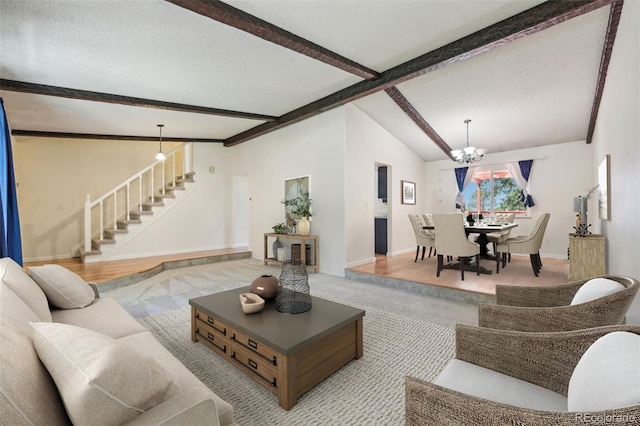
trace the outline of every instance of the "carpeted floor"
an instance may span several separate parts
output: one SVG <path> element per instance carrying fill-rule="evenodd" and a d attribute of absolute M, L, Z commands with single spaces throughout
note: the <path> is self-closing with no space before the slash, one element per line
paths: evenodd
<path fill-rule="evenodd" d="M 322 274 L 309 274 L 311 294 L 365 309 L 366 313 L 363 323 L 364 353 L 362 358 L 351 362 L 303 396 L 295 407 L 288 412 L 279 407 L 276 397 L 236 368 L 224 361 L 203 345 L 190 341 L 190 312 L 189 299 L 242 286 L 248 286 L 254 278 L 266 273 L 279 276 L 280 269 L 253 259 L 242 259 L 165 271 L 144 281 L 113 289 L 102 288 L 101 293 L 104 297 L 113 297 L 156 336 L 176 357 L 219 396 L 234 406 L 235 419 L 241 426 L 260 425 L 404 425 L 404 376 L 409 375 L 428 380 L 435 378 L 454 353 L 454 327 L 456 323 L 477 324 L 477 306 L 413 293 L 404 290 Z"/>
<path fill-rule="evenodd" d="M 254 279 L 263 274 L 271 274 L 278 277 L 281 270 L 275 266 L 267 266 L 257 259 L 241 259 L 168 270 L 138 283 L 119 287 L 99 286 L 101 294 L 115 298 L 134 317 L 139 318 L 188 306 L 188 299 L 243 286 L 249 286 Z M 338 277 L 320 273 L 308 275 L 312 295 L 325 294 L 331 297 L 380 309 L 452 328 L 458 323 L 477 325 L 477 305 L 433 297 L 404 288 L 399 288 Z"/>
<path fill-rule="evenodd" d="M 296 405 L 289 411 L 283 410 L 278 404 L 277 397 L 201 344 L 190 342 L 190 309 L 186 307 L 138 319 L 142 324 L 153 332 L 162 344 L 167 348 L 190 370 L 215 393 L 234 407 L 234 418 L 241 426 L 297 425 L 404 425 L 404 376 L 409 375 L 427 380 L 433 380 L 454 354 L 454 333 L 452 329 L 360 305 L 367 312 L 363 322 L 364 344 L 363 357 L 348 364 L 301 397 Z"/>

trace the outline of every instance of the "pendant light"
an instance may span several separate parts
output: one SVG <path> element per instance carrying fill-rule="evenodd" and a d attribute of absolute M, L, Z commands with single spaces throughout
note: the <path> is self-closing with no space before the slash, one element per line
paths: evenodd
<path fill-rule="evenodd" d="M 159 161 L 162 161 L 166 159 L 166 156 L 163 154 L 162 149 L 162 128 L 165 126 L 162 124 L 158 124 L 159 131 L 160 135 L 159 140 L 159 152 L 156 154 L 155 159 Z"/>

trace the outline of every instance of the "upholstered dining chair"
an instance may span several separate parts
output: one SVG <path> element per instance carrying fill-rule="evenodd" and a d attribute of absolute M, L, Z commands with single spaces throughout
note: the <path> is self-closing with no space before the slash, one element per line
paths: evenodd
<path fill-rule="evenodd" d="M 640 417 L 640 325 L 620 325 L 551 333 L 529 333 L 489 329 L 457 324 L 455 341 L 456 354 L 432 382 L 406 376 L 405 381 L 405 422 L 407 426 L 438 425 L 561 425 L 565 426 L 581 424 L 635 424 Z"/>
<path fill-rule="evenodd" d="M 510 234 L 513 228 L 511 228 L 506 230 L 498 232 L 490 233 L 486 234 L 488 241 L 492 243 L 494 256 L 496 253 L 497 244 L 503 242 L 510 237 Z M 495 215 L 495 223 L 513 223 L 515 218 L 515 213 L 500 213 Z"/>
<path fill-rule="evenodd" d="M 427 232 L 424 228 L 425 224 L 423 218 L 419 215 L 413 214 L 409 214 L 408 216 L 411 222 L 414 232 L 417 246 L 415 259 L 414 262 L 418 262 L 417 261 L 421 246 L 422 248 L 422 255 L 421 260 L 424 260 L 425 253 L 426 247 L 430 247 L 429 256 L 430 258 L 435 242 L 433 234 Z"/>
<path fill-rule="evenodd" d="M 623 323 L 626 314 L 640 288 L 640 282 L 636 279 L 625 276 L 606 275 L 554 286 L 524 286 L 496 285 L 496 304 L 479 304 L 478 326 L 508 330 L 532 332 L 556 332 L 619 324 Z"/>
<path fill-rule="evenodd" d="M 542 264 L 539 252 L 550 216 L 550 213 L 544 213 L 537 220 L 530 234 L 526 236 L 511 237 L 497 244 L 496 251 L 496 272 L 499 273 L 500 263 L 502 263 L 502 268 L 506 267 L 506 257 L 512 253 L 521 254 L 529 254 L 534 275 L 538 277 Z"/>
<path fill-rule="evenodd" d="M 443 269 L 443 255 L 461 258 L 459 263 L 461 274 L 461 279 L 464 280 L 464 274 L 465 258 L 471 258 L 475 257 L 475 264 L 477 275 L 480 274 L 479 256 L 480 252 L 480 248 L 479 244 L 469 241 L 464 228 L 463 217 L 459 214 L 434 214 L 433 216 L 435 231 L 435 244 L 437 256 L 437 278 Z"/>

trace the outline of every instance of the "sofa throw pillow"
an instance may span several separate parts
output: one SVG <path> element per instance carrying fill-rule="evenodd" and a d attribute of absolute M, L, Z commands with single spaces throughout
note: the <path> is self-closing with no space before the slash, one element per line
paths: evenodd
<path fill-rule="evenodd" d="M 54 380 L 63 401 L 69 417 L 74 424 L 119 425 L 129 421 L 141 413 L 162 402 L 167 391 L 172 382 L 171 376 L 157 361 L 134 348 L 120 343 L 115 339 L 97 332 L 79 327 L 60 323 L 32 322 L 34 346 L 40 359 Z"/>
<path fill-rule="evenodd" d="M 575 294 L 570 304 L 575 305 L 584 303 L 616 293 L 625 289 L 625 287 L 619 282 L 606 278 L 593 278 L 583 284 Z"/>
<path fill-rule="evenodd" d="M 576 366 L 569 382 L 567 400 L 569 412 L 592 412 L 620 408 L 640 404 L 640 335 L 628 332 L 612 332 L 596 340 L 585 352 Z"/>
<path fill-rule="evenodd" d="M 62 309 L 72 309 L 85 307 L 92 303 L 95 298 L 95 294 L 92 288 L 79 276 L 73 272 L 59 265 L 48 265 L 33 267 L 29 267 L 29 274 L 45 293 L 50 304 L 55 307 Z"/>

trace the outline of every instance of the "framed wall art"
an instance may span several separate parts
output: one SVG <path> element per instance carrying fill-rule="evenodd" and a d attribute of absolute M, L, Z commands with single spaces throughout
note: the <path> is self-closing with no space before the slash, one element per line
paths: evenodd
<path fill-rule="evenodd" d="M 304 192 L 310 195 L 310 176 L 303 176 L 284 180 L 284 200 L 288 200 L 295 199 L 300 196 Z M 292 212 L 293 206 L 285 206 L 285 220 L 288 214 L 291 219 L 300 219 L 300 216 Z"/>
<path fill-rule="evenodd" d="M 611 213 L 610 190 L 610 155 L 607 154 L 598 167 L 598 196 L 599 218 L 603 220 L 610 220 Z"/>
<path fill-rule="evenodd" d="M 416 184 L 413 182 L 403 180 L 401 181 L 402 187 L 402 204 L 409 204 L 416 205 Z"/>

